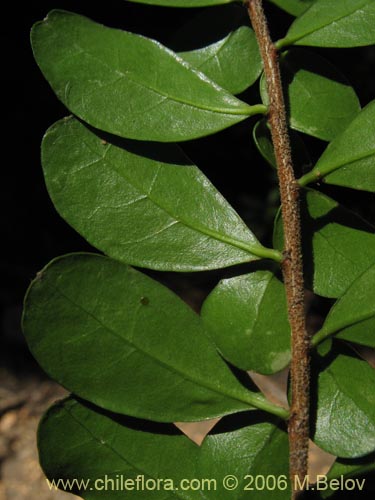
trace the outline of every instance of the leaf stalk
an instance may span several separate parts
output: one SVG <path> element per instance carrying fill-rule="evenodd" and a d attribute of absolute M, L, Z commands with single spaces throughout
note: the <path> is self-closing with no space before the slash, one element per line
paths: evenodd
<path fill-rule="evenodd" d="M 281 419 L 286 420 L 288 419 L 290 415 L 287 409 L 272 403 L 262 395 L 254 393 L 251 393 L 251 399 L 249 396 L 249 403 L 256 408 L 267 412 L 281 418 Z"/>
<path fill-rule="evenodd" d="M 322 176 L 320 172 L 316 170 L 310 170 L 312 171 L 308 172 L 300 178 L 297 181 L 300 187 L 304 187 L 311 183 L 318 182 L 321 178 Z"/>
<path fill-rule="evenodd" d="M 324 330 L 320 330 L 312 337 L 311 342 L 311 346 L 315 348 L 316 347 L 326 339 L 332 336 L 336 332 L 325 332 Z"/>

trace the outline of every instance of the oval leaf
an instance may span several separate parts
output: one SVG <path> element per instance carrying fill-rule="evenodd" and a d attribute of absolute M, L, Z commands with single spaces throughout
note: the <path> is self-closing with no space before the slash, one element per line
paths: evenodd
<path fill-rule="evenodd" d="M 302 192 L 302 205 L 301 209 L 303 240 L 303 249 L 306 283 L 314 292 L 325 297 L 338 298 L 345 292 L 354 280 L 364 272 L 375 260 L 375 238 L 374 227 L 355 214 L 324 194 L 311 190 L 307 190 Z M 283 249 L 283 230 L 279 214 L 275 220 L 274 243 L 276 248 Z"/>
<path fill-rule="evenodd" d="M 104 257 L 90 254 L 74 254 L 53 261 L 37 276 L 26 295 L 23 325 L 27 342 L 37 361 L 50 376 L 76 394 L 104 408 L 117 412 L 158 421 L 179 421 L 200 420 L 246 409 L 258 401 L 262 404 L 262 397 L 247 390 L 236 380 L 208 337 L 198 316 L 172 292 L 140 272 Z"/>
<path fill-rule="evenodd" d="M 253 138 L 258 150 L 263 157 L 273 168 L 277 168 L 271 134 L 268 124 L 266 119 L 262 119 L 254 125 L 253 134 Z M 299 134 L 291 130 L 289 132 L 292 152 L 293 160 L 293 164 L 297 166 L 299 170 L 304 171 L 312 167 L 312 161 L 305 145 Z"/>
<path fill-rule="evenodd" d="M 297 18 L 291 26 L 285 38 L 277 43 L 278 48 L 291 44 L 322 47 L 334 47 L 338 48 L 364 46 L 375 43 L 375 2 L 371 0 L 317 0 L 301 17 Z"/>
<path fill-rule="evenodd" d="M 224 4 L 228 4 L 232 2 L 239 1 L 237 0 L 127 0 L 136 3 L 140 3 L 144 4 L 161 6 L 170 7 L 200 7 L 220 5 Z"/>
<path fill-rule="evenodd" d="M 284 92 L 288 107 L 290 125 L 293 129 L 327 141 L 331 141 L 348 126 L 360 111 L 360 105 L 357 95 L 347 81 L 339 71 L 325 59 L 308 51 L 295 49 L 290 51 L 282 58 L 281 67 L 284 84 Z M 264 75 L 261 80 L 261 92 L 263 102 L 268 105 L 268 99 Z"/>
<path fill-rule="evenodd" d="M 115 137 L 103 137 L 90 130 L 72 117 L 56 123 L 45 135 L 42 146 L 42 161 L 47 187 L 54 204 L 61 215 L 92 244 L 112 257 L 129 264 L 161 270 L 192 271 L 224 267 L 256 259 L 261 254 L 275 256 L 276 252 L 263 247 L 232 208 L 205 177 L 175 145 L 163 145 L 125 141 L 115 141 Z"/>
<path fill-rule="evenodd" d="M 345 131 L 334 140 L 326 149 L 318 161 L 313 170 L 300 179 L 300 184 L 305 185 L 310 182 L 313 182 L 323 177 L 325 182 L 332 184 L 366 191 L 375 192 L 375 101 L 371 101 L 347 127 Z"/>
<path fill-rule="evenodd" d="M 314 442 L 323 449 L 339 457 L 352 458 L 363 456 L 375 450 L 375 370 L 365 361 L 347 354 L 339 353 L 320 372 L 318 380 L 317 413 L 316 428 L 314 438 Z"/>
<path fill-rule="evenodd" d="M 315 336 L 316 339 L 323 339 L 331 335 L 336 334 L 340 338 L 370 347 L 375 347 L 375 265 L 373 265 L 354 281 L 343 296 L 334 305 L 328 315 L 321 330 Z"/>
<path fill-rule="evenodd" d="M 120 136 L 142 140 L 169 142 L 185 140 L 207 135 L 235 124 L 256 112 L 263 112 L 263 106 L 250 107 L 210 81 L 205 75 L 195 70 L 177 55 L 154 40 L 130 33 L 105 27 L 79 15 L 62 11 L 52 11 L 45 20 L 34 25 L 31 35 L 34 56 L 44 75 L 57 95 L 70 111 L 93 126 Z"/>
<path fill-rule="evenodd" d="M 86 480 L 86 492 L 83 487 L 79 493 L 86 500 L 103 498 L 103 491 L 95 490 L 95 486 L 102 486 L 106 477 L 108 484 L 128 480 L 128 488 L 112 492 L 110 488 L 105 493 L 106 500 L 127 498 L 137 500 L 147 492 L 147 498 L 158 500 L 197 500 L 197 482 L 204 477 L 198 497 L 204 500 L 217 499 L 219 491 L 222 500 L 236 500 L 243 497 L 239 495 L 249 481 L 247 474 L 283 476 L 285 481 L 272 491 L 260 491 L 257 498 L 277 500 L 287 500 L 291 494 L 287 483 L 288 471 L 288 445 L 287 434 L 279 429 L 273 422 L 254 423 L 247 426 L 233 431 L 223 430 L 219 433 L 207 436 L 200 448 L 185 436 L 177 432 L 173 425 L 157 425 L 118 416 L 105 412 L 98 412 L 95 408 L 70 398 L 51 407 L 41 422 L 38 434 L 38 443 L 41 465 L 50 481 L 67 480 L 79 477 Z M 223 488 L 223 480 L 229 473 L 239 478 L 238 488 L 232 490 Z M 132 480 L 136 486 L 137 478 L 145 483 L 141 491 L 131 487 Z M 151 490 L 151 486 L 158 481 L 160 487 Z M 191 480 L 194 488 L 188 489 Z M 268 460 L 269 455 L 273 457 L 274 461 Z M 92 461 L 87 457 L 96 457 Z"/>
<path fill-rule="evenodd" d="M 299 16 L 305 12 L 316 0 L 269 0 L 269 1 L 288 13 L 294 16 Z"/>
<path fill-rule="evenodd" d="M 244 370 L 251 370 L 264 374 L 272 374 L 284 368 L 290 362 L 290 328 L 288 320 L 285 293 L 283 285 L 271 271 L 257 271 L 250 274 L 221 281 L 204 302 L 201 315 L 204 323 L 223 357 L 236 366 Z"/>
<path fill-rule="evenodd" d="M 243 26 L 228 35 L 222 40 L 201 49 L 180 53 L 181 57 L 223 88 L 231 93 L 236 94 L 242 92 L 252 85 L 260 76 L 262 69 L 262 63 L 254 31 L 247 27 Z"/>

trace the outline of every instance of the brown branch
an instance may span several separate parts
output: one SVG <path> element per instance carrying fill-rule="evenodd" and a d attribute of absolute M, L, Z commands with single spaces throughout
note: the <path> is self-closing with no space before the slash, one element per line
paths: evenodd
<path fill-rule="evenodd" d="M 290 460 L 290 475 L 293 490 L 292 499 L 297 498 L 298 494 L 296 476 L 302 484 L 307 474 L 309 428 L 309 370 L 310 366 L 309 349 L 309 340 L 306 330 L 304 304 L 304 286 L 301 241 L 301 231 L 299 201 L 299 187 L 294 174 L 286 114 L 277 51 L 271 40 L 261 0 L 247 0 L 245 2 L 258 42 L 263 62 L 269 100 L 269 120 L 277 164 L 281 202 L 281 209 L 284 231 L 284 259 L 282 263 L 282 269 L 287 298 L 289 320 L 291 328 L 291 347 L 292 351 L 291 372 L 291 378 L 292 400 L 288 430 L 289 434 Z"/>

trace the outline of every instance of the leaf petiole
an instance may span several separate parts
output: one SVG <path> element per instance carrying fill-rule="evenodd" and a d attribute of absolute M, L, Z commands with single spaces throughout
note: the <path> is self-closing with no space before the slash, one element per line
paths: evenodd
<path fill-rule="evenodd" d="M 272 403 L 262 395 L 250 392 L 250 395 L 248 399 L 248 403 L 257 408 L 279 417 L 286 420 L 290 417 L 289 412 L 287 409 Z"/>

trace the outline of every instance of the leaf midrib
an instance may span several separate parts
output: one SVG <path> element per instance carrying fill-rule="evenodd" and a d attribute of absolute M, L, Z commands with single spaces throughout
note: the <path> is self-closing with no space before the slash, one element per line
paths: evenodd
<path fill-rule="evenodd" d="M 125 73 L 119 69 L 115 69 L 106 63 L 100 58 L 86 49 L 82 47 L 79 43 L 75 42 L 75 47 L 79 50 L 79 54 L 84 54 L 88 57 L 99 63 L 113 74 L 117 74 L 120 78 L 124 80 L 128 79 L 137 85 L 155 93 L 156 94 L 171 101 L 205 111 L 227 115 L 238 115 L 251 116 L 250 110 L 250 106 L 243 103 L 242 108 L 232 109 L 206 106 L 202 104 L 193 103 L 165 93 L 158 89 L 154 88 L 148 84 L 147 85 L 135 77 L 133 72 Z M 206 77 L 203 80 L 200 72 L 196 70 L 180 57 L 176 54 L 177 59 L 174 60 L 177 62 L 182 63 L 182 66 L 188 65 L 190 70 L 203 82 L 207 83 L 208 82 L 217 90 L 229 95 L 229 93 Z M 169 54 L 169 49 L 165 49 Z M 100 87 L 96 90 L 100 91 Z"/>
<path fill-rule="evenodd" d="M 364 0 L 364 1 L 363 5 L 355 7 L 356 8 L 352 11 L 336 18 L 318 28 L 313 29 L 302 35 L 294 38 L 289 38 L 288 36 L 284 39 L 289 43 L 294 43 L 307 37 L 312 34 L 322 30 L 326 28 L 332 24 L 341 20 L 354 14 L 368 5 L 368 1 Z"/>
<path fill-rule="evenodd" d="M 333 163 L 329 166 L 329 161 L 327 168 L 321 168 L 319 165 L 319 161 L 316 165 L 312 171 L 317 172 L 322 176 L 326 176 L 344 167 L 347 167 L 359 161 L 367 159 L 375 155 L 375 148 L 366 152 L 353 157 L 349 158 L 349 160 L 344 163 Z M 337 160 L 342 162 L 344 160 Z M 327 153 L 328 155 L 328 150 Z"/>
<path fill-rule="evenodd" d="M 251 255 L 262 257 L 253 245 L 248 245 L 243 242 L 236 240 L 229 236 L 221 234 L 208 228 L 190 223 L 182 217 L 178 217 L 168 210 L 151 196 L 151 193 L 142 188 L 135 182 L 126 175 L 126 171 L 123 169 L 118 169 L 115 164 L 107 155 L 110 149 L 114 148 L 113 144 L 108 144 L 107 148 L 103 155 L 99 157 L 99 162 L 108 162 L 112 170 L 116 172 L 119 176 L 123 178 L 162 211 L 164 212 L 172 219 L 192 230 L 221 242 L 227 244 L 244 251 Z M 85 141 L 84 143 L 93 154 L 98 155 L 97 151 L 93 150 L 89 144 Z M 259 243 L 259 249 L 264 247 Z M 194 164 L 190 166 L 194 168 Z"/>
<path fill-rule="evenodd" d="M 370 319 L 374 317 L 375 315 L 375 311 L 358 316 L 356 319 L 353 319 L 348 323 L 342 325 L 342 324 L 335 327 L 327 328 L 323 328 L 316 333 L 320 333 L 319 334 L 324 332 L 325 335 L 329 336 L 340 333 L 343 329 L 346 329 L 351 327 L 355 325 Z"/>
<path fill-rule="evenodd" d="M 181 378 L 206 389 L 225 397 L 249 405 L 249 406 L 254 404 L 247 399 L 243 399 L 238 396 L 232 394 L 225 391 L 221 391 L 216 387 L 206 383 L 200 379 L 196 380 L 188 374 L 184 373 L 174 366 L 168 365 L 162 360 L 156 357 L 150 353 L 140 348 L 137 344 L 122 336 L 103 323 L 95 316 L 90 312 L 86 310 L 84 306 L 76 302 L 67 295 L 59 288 L 50 284 L 50 288 L 61 295 L 68 302 L 76 307 L 100 325 L 104 329 L 114 337 L 135 349 L 170 372 L 178 374 Z M 249 390 L 249 395 L 251 400 L 251 394 Z M 134 317 L 136 318 L 136 312 Z"/>

